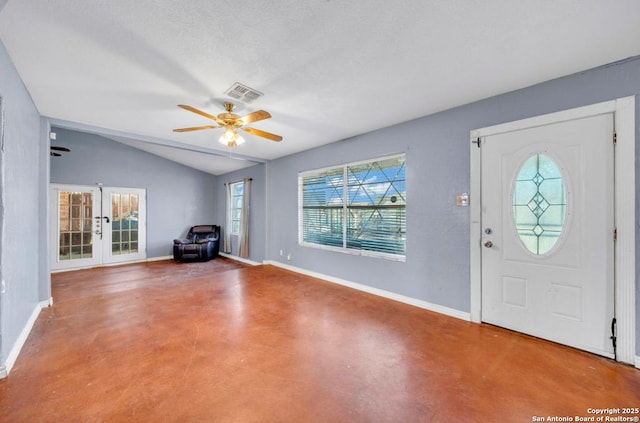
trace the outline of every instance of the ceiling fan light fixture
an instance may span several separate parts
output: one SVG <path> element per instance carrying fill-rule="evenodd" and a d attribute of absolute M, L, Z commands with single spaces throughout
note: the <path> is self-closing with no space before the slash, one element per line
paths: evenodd
<path fill-rule="evenodd" d="M 244 138 L 236 131 L 232 127 L 227 127 L 224 132 L 220 137 L 218 141 L 222 144 L 228 147 L 235 147 L 245 142 Z"/>
<path fill-rule="evenodd" d="M 179 128 L 172 130 L 175 132 L 188 132 L 209 129 L 214 129 L 223 128 L 224 132 L 218 141 L 222 144 L 228 147 L 234 147 L 246 142 L 239 134 L 237 129 L 241 129 L 247 133 L 277 142 L 281 141 L 283 137 L 255 128 L 249 127 L 245 127 L 245 125 L 271 118 L 271 116 L 266 110 L 258 110 L 243 116 L 239 116 L 233 113 L 234 108 L 234 104 L 230 102 L 226 102 L 223 105 L 227 113 L 222 113 L 215 116 L 188 105 L 179 104 L 178 107 L 199 115 L 213 121 L 218 125 L 208 125 L 195 127 Z"/>

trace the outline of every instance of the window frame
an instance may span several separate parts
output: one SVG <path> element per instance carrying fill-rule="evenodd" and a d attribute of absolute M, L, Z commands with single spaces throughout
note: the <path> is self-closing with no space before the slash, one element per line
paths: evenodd
<path fill-rule="evenodd" d="M 241 231 L 241 218 L 243 202 L 244 188 L 244 181 L 238 181 L 230 183 L 231 201 L 231 209 L 227 211 L 229 212 L 231 217 L 231 235 L 239 235 Z M 242 192 L 238 195 L 235 189 L 240 186 L 242 187 Z M 239 207 L 236 207 L 236 198 L 239 198 Z M 236 219 L 236 211 L 238 211 Z"/>
<path fill-rule="evenodd" d="M 398 254 L 347 247 L 348 216 L 350 208 L 349 205 L 349 195 L 348 168 L 399 158 L 403 159 L 406 173 L 406 152 L 387 156 L 353 162 L 298 172 L 298 244 L 303 247 L 306 247 L 343 253 L 352 255 L 379 258 L 393 261 L 406 262 L 406 226 L 406 198 L 405 199 L 404 209 L 405 227 L 404 254 Z M 304 241 L 304 178 L 338 170 L 342 168 L 343 179 L 342 192 L 342 247 Z M 405 174 L 404 184 L 406 184 L 407 179 Z M 406 197 L 406 191 L 405 189 L 404 193 Z"/>

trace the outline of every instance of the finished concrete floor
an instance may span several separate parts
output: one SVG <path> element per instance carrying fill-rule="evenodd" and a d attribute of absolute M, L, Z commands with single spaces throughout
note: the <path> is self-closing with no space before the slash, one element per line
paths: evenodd
<path fill-rule="evenodd" d="M 42 311 L 8 379 L 0 381 L 0 422 L 532 422 L 536 417 L 593 416 L 588 409 L 640 407 L 640 370 L 591 354 L 488 325 L 467 322 L 270 266 L 250 267 L 221 257 L 208 263 L 179 263 L 164 261 L 53 274 L 53 306 Z"/>

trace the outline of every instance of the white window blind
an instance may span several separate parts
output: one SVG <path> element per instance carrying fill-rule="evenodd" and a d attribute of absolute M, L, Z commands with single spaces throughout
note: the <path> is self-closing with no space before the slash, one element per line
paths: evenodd
<path fill-rule="evenodd" d="M 406 234 L 406 190 L 405 155 L 391 157 L 315 171 L 302 172 L 299 179 L 301 200 L 299 230 L 301 244 L 311 246 L 320 246 L 367 255 L 393 256 L 397 258 L 403 258 L 405 254 Z"/>

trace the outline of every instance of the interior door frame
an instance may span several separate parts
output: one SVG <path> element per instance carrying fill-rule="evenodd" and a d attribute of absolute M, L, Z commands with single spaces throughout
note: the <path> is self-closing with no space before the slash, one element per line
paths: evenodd
<path fill-rule="evenodd" d="M 474 130 L 470 132 L 470 256 L 471 319 L 474 322 L 481 323 L 482 309 L 481 294 L 482 290 L 481 233 L 482 229 L 481 222 L 482 197 L 481 190 L 481 143 L 483 137 L 510 132 L 609 113 L 614 113 L 614 128 L 617 135 L 617 142 L 614 151 L 614 217 L 617 230 L 617 239 L 614 245 L 614 292 L 615 310 L 617 325 L 617 360 L 640 368 L 640 359 L 635 356 L 636 315 L 635 270 L 636 259 L 635 254 L 635 95 L 609 101 Z"/>

